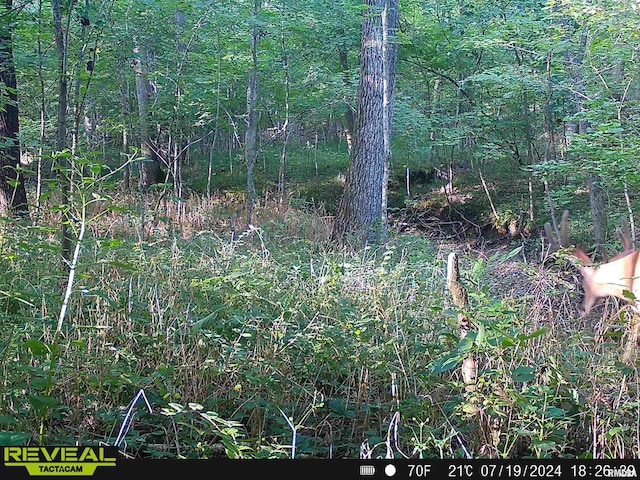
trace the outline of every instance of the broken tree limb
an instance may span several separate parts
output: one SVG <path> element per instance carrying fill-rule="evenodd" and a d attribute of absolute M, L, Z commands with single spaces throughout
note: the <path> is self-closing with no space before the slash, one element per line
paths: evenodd
<path fill-rule="evenodd" d="M 466 290 L 460 279 L 460 275 L 458 258 L 457 253 L 453 252 L 448 255 L 447 282 L 447 286 L 452 296 L 453 301 L 458 310 L 458 324 L 460 331 L 460 340 L 464 339 L 468 333 L 471 327 L 471 322 L 466 313 L 469 304 Z M 470 354 L 463 359 L 462 366 L 462 376 L 468 392 L 475 390 L 477 381 L 477 364 L 474 355 Z"/>

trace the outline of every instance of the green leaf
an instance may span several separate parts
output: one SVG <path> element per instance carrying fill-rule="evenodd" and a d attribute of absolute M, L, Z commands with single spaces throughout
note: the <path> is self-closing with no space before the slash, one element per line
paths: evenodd
<path fill-rule="evenodd" d="M 5 446 L 21 446 L 26 445 L 31 438 L 31 434 L 23 432 L 0 432 L 0 445 Z"/>
<path fill-rule="evenodd" d="M 53 408 L 57 406 L 61 405 L 60 401 L 54 397 L 47 395 L 35 395 L 31 394 L 33 395 L 28 395 L 28 401 L 33 407 L 39 415 L 44 415 L 49 408 Z"/>
<path fill-rule="evenodd" d="M 115 267 L 120 268 L 124 270 L 131 271 L 136 271 L 137 268 L 131 264 L 119 261 L 112 261 L 108 263 Z"/>
<path fill-rule="evenodd" d="M 555 407 L 550 407 L 545 411 L 545 415 L 549 418 L 559 418 L 564 417 L 567 413 L 567 411 L 563 409 Z"/>
<path fill-rule="evenodd" d="M 532 445 L 536 448 L 544 452 L 546 452 L 556 447 L 556 442 L 554 442 L 550 440 L 532 440 Z"/>
<path fill-rule="evenodd" d="M 547 328 L 545 327 L 543 327 L 533 332 L 527 336 L 527 339 L 532 339 L 546 334 L 547 332 Z"/>
<path fill-rule="evenodd" d="M 16 419 L 12 416 L 4 415 L 0 415 L 0 425 L 10 425 L 16 423 Z M 3 444 L 1 443 L 0 443 L 1 446 Z"/>
<path fill-rule="evenodd" d="M 515 382 L 529 382 L 535 379 L 535 369 L 531 367 L 525 366 L 520 366 L 514 370 L 511 374 L 512 377 Z"/>
<path fill-rule="evenodd" d="M 458 352 L 468 353 L 473 347 L 475 343 L 475 339 L 476 335 L 472 335 L 471 331 L 470 333 L 458 342 L 457 348 Z"/>
<path fill-rule="evenodd" d="M 50 346 L 45 343 L 35 339 L 30 339 L 22 343 L 23 347 L 30 350 L 31 354 L 35 356 L 40 356 L 47 355 L 50 351 Z"/>
<path fill-rule="evenodd" d="M 506 255 L 501 258 L 501 261 L 504 262 L 517 255 L 520 253 L 523 247 L 521 246 L 520 246 L 516 248 L 507 253 Z"/>
<path fill-rule="evenodd" d="M 440 374 L 450 370 L 456 367 L 462 360 L 464 357 L 457 352 L 450 352 L 450 353 L 439 358 L 435 360 L 430 364 L 428 368 L 432 374 Z"/>
<path fill-rule="evenodd" d="M 46 377 L 41 376 L 37 376 L 32 378 L 30 382 L 30 386 L 38 390 L 44 390 L 46 387 L 48 381 Z"/>

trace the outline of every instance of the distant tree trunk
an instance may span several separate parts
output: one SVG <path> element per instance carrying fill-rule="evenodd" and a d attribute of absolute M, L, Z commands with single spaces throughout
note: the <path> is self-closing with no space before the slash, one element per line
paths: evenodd
<path fill-rule="evenodd" d="M 72 112 L 72 126 L 70 134 L 71 142 L 71 152 L 74 157 L 77 151 L 79 138 L 80 119 L 84 116 L 85 111 L 84 106 L 84 99 L 81 93 L 82 75 L 78 75 L 77 78 L 71 80 L 72 86 L 70 91 L 74 94 L 69 97 L 70 109 Z M 81 46 L 77 53 L 78 56 L 76 60 L 78 65 L 82 65 L 85 61 L 85 55 L 88 49 L 86 35 L 87 37 L 87 28 L 89 24 L 86 18 L 81 23 L 79 39 Z M 89 0 L 86 0 L 85 8 L 89 8 Z M 90 79 L 94 70 L 90 69 L 89 77 Z M 87 80 L 86 91 L 89 84 L 90 80 Z M 95 56 L 92 61 L 95 62 Z M 92 50 L 95 52 L 95 48 Z"/>
<path fill-rule="evenodd" d="M 597 251 L 601 257 L 607 258 L 606 246 L 608 222 L 605 207 L 605 193 L 600 176 L 591 172 L 587 172 L 587 185 L 589 193 L 590 207 L 594 237 Z M 584 62 L 584 57 L 588 39 L 588 33 L 586 29 L 581 33 L 578 46 L 573 50 L 568 50 L 565 59 L 573 87 L 573 97 L 569 103 L 573 105 L 573 113 L 578 114 L 586 110 L 583 78 L 581 70 Z M 586 120 L 572 120 L 567 123 L 567 142 L 571 142 L 571 136 L 575 134 L 587 134 L 588 124 Z"/>
<path fill-rule="evenodd" d="M 553 82 L 551 76 L 551 67 L 552 53 L 548 52 L 546 60 L 546 79 L 547 93 L 545 101 L 544 113 L 545 135 L 546 140 L 544 154 L 544 163 L 547 163 L 555 159 L 558 149 L 556 139 L 557 135 L 555 127 L 556 123 L 556 118 L 552 107 L 553 93 Z M 555 213 L 555 208 L 548 178 L 545 177 L 543 181 L 546 200 L 549 208 L 550 217 L 552 222 L 553 230 L 558 238 L 559 236 L 559 228 Z"/>
<path fill-rule="evenodd" d="M 398 11 L 398 0 L 366 0 L 367 9 L 363 13 L 360 67 L 360 78 L 358 88 L 354 138 L 343 196 L 339 205 L 333 232 L 333 238 L 343 242 L 352 237 L 358 244 L 386 241 L 386 226 L 387 187 L 390 152 L 391 127 L 395 76 L 396 47 L 390 43 L 397 27 Z"/>
<path fill-rule="evenodd" d="M 343 98 L 345 103 L 345 110 L 344 119 L 345 123 L 344 130 L 346 140 L 349 153 L 351 152 L 353 138 L 354 122 L 354 114 L 350 99 L 345 94 Z M 352 83 L 349 74 L 349 66 L 347 48 L 345 44 L 341 43 L 338 48 L 340 67 L 342 71 L 343 81 L 345 88 L 350 88 Z M 344 36 L 344 31 L 341 28 L 340 35 Z"/>
<path fill-rule="evenodd" d="M 134 38 L 134 52 L 135 56 L 133 64 L 135 75 L 136 96 L 138 104 L 140 139 L 140 155 L 143 159 L 140 168 L 140 175 L 139 184 L 141 189 L 145 191 L 152 185 L 161 181 L 162 172 L 157 155 L 152 147 L 149 132 L 149 105 L 153 89 L 148 77 L 148 56 L 144 48 L 138 38 Z"/>
<path fill-rule="evenodd" d="M 608 223 L 606 208 L 605 190 L 602 184 L 602 176 L 591 173 L 587 175 L 587 185 L 589 192 L 590 207 L 592 223 L 594 231 L 594 239 L 596 243 L 596 248 L 602 258 L 607 258 L 608 254 L 606 250 Z"/>
<path fill-rule="evenodd" d="M 222 76 L 222 55 L 220 29 L 216 27 L 216 41 L 217 63 L 217 79 L 216 102 L 215 125 L 214 134 L 209 151 L 209 156 L 207 180 L 207 185 L 206 189 L 207 199 L 211 200 L 211 191 L 213 171 L 214 151 L 216 147 L 220 129 L 221 94 Z"/>
<path fill-rule="evenodd" d="M 129 190 L 131 186 L 131 166 L 129 162 L 130 158 L 129 138 L 130 134 L 129 124 L 131 116 L 131 111 L 129 99 L 129 83 L 125 72 L 124 63 L 120 63 L 118 66 L 118 70 L 120 78 L 119 86 L 121 115 L 122 121 L 122 130 L 121 134 L 122 142 L 122 152 L 125 157 L 124 161 L 126 162 L 123 174 L 123 186 L 125 190 Z"/>
<path fill-rule="evenodd" d="M 43 1 L 38 1 L 38 9 L 37 13 L 38 23 L 37 46 L 37 56 L 38 60 L 37 69 L 40 90 L 39 101 L 39 117 L 40 122 L 36 174 L 35 206 L 39 209 L 41 203 L 42 185 L 42 172 L 44 149 L 46 134 L 46 108 L 47 100 L 46 83 L 44 69 L 43 29 L 48 27 L 43 25 L 44 16 L 43 13 Z"/>
<path fill-rule="evenodd" d="M 190 42 L 186 44 L 183 38 L 186 18 L 183 10 L 178 6 L 174 13 L 175 37 L 176 53 L 180 59 L 177 64 L 174 82 L 174 96 L 173 113 L 169 123 L 169 144 L 170 158 L 169 173 L 173 181 L 173 191 L 177 200 L 175 204 L 178 216 L 183 212 L 184 204 L 182 200 L 184 187 L 183 180 L 183 165 L 185 160 L 189 155 L 189 134 L 183 130 L 184 120 L 184 113 L 180 106 L 183 93 L 181 86 L 182 72 L 188 61 Z"/>
<path fill-rule="evenodd" d="M 397 32 L 399 12 L 399 0 L 387 0 L 385 9 L 383 10 L 382 17 L 383 45 L 382 43 L 384 64 L 383 75 L 383 117 L 384 122 L 383 129 L 384 151 L 385 160 L 382 187 L 382 218 L 383 234 L 386 239 L 387 232 L 387 218 L 389 174 L 391 158 L 391 136 L 393 121 L 395 82 L 395 74 L 397 59 L 397 44 L 394 38 Z"/>
<path fill-rule="evenodd" d="M 613 68 L 612 75 L 615 82 L 611 91 L 611 98 L 614 102 L 618 102 L 617 111 L 617 118 L 622 126 L 629 120 L 628 115 L 632 110 L 628 106 L 637 102 L 637 91 L 630 88 L 635 79 L 631 76 L 629 80 L 625 80 L 624 67 L 624 62 L 618 61 Z M 629 183 L 625 180 L 623 183 L 623 187 L 629 221 L 629 225 L 632 238 L 632 242 L 635 246 L 636 241 L 635 226 L 635 221 L 629 188 Z M 623 128 L 619 135 L 619 141 L 621 146 L 625 146 L 625 133 Z"/>
<path fill-rule="evenodd" d="M 248 122 L 245 137 L 245 161 L 247 169 L 247 215 L 246 219 L 247 227 L 252 223 L 253 215 L 253 209 L 255 198 L 255 188 L 253 174 L 253 169 L 257 161 L 257 144 L 259 113 L 258 107 L 259 91 L 257 53 L 258 33 L 257 17 L 260 6 L 260 0 L 254 0 L 252 16 L 253 16 L 253 22 L 251 34 L 251 46 L 252 64 L 247 83 L 247 112 Z"/>
<path fill-rule="evenodd" d="M 19 123 L 17 93 L 17 87 L 12 44 L 12 19 L 7 17 L 12 15 L 12 0 L 4 0 L 4 10 L 5 25 L 0 28 L 0 215 L 15 215 L 24 216 L 28 215 L 28 210 L 25 186 L 20 169 Z"/>
<path fill-rule="evenodd" d="M 281 44 L 283 68 L 285 79 L 284 120 L 282 127 L 283 140 L 283 144 L 281 152 L 279 173 L 278 180 L 278 201 L 281 207 L 284 203 L 286 194 L 285 190 L 287 162 L 287 147 L 289 139 L 289 128 L 290 104 L 289 100 L 290 96 L 290 83 L 289 62 L 286 47 L 286 41 L 285 32 L 283 31 L 281 35 Z"/>
<path fill-rule="evenodd" d="M 67 121 L 68 99 L 68 84 L 67 71 L 68 53 L 67 36 L 63 27 L 60 0 L 52 0 L 52 11 L 54 23 L 54 37 L 57 51 L 58 63 L 58 100 L 56 146 L 57 153 L 62 153 L 67 147 Z M 72 234 L 70 226 L 71 221 L 68 210 L 70 201 L 71 177 L 69 160 L 66 154 L 58 156 L 57 160 L 59 169 L 58 177 L 60 181 L 60 186 L 62 198 L 63 211 L 61 222 L 61 251 L 64 266 L 70 269 L 72 238 Z M 68 5 L 69 15 L 71 15 L 72 5 Z"/>

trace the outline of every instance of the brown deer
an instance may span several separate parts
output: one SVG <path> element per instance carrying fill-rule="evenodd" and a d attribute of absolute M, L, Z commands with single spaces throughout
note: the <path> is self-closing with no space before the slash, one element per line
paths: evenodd
<path fill-rule="evenodd" d="M 582 249 L 570 246 L 568 235 L 568 213 L 567 209 L 562 214 L 561 227 L 561 237 L 559 242 L 554 238 L 551 226 L 547 221 L 544 226 L 546 235 L 551 243 L 549 253 L 553 253 L 561 248 L 569 248 L 572 255 L 582 261 L 579 267 L 583 280 L 584 298 L 579 308 L 580 315 L 584 316 L 604 298 L 612 296 L 634 304 L 636 311 L 640 311 L 640 253 L 633 245 L 628 224 L 624 222 L 623 227 L 616 230 L 622 242 L 624 251 L 599 265 L 594 265 L 591 259 Z"/>

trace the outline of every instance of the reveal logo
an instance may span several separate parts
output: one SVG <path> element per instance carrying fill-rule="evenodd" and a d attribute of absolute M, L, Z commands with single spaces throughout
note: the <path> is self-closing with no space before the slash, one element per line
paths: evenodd
<path fill-rule="evenodd" d="M 113 447 L 3 447 L 3 461 L 5 467 L 25 467 L 31 476 L 93 476 L 97 467 L 116 467 L 117 448 Z"/>

